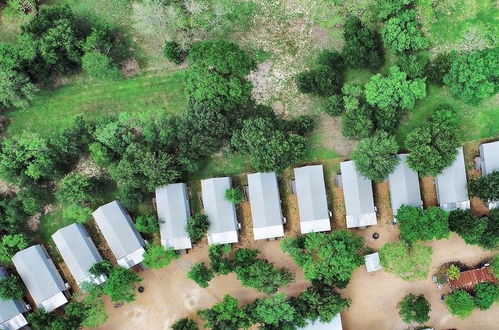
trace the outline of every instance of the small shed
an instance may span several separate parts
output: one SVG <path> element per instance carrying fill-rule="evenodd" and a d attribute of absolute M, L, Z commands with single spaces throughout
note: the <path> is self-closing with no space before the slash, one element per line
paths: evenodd
<path fill-rule="evenodd" d="M 496 142 L 485 143 L 481 145 L 479 149 L 480 153 L 481 165 L 482 175 L 487 175 L 495 171 L 499 171 L 499 141 L 494 141 Z M 499 208 L 499 201 L 490 201 L 489 199 L 488 204 L 489 209 Z"/>
<path fill-rule="evenodd" d="M 266 173 L 254 173 L 248 175 L 248 188 L 253 225 L 254 240 L 284 237 L 283 222 L 277 177 L 273 171 Z"/>
<path fill-rule="evenodd" d="M 223 244 L 238 243 L 238 226 L 235 205 L 225 199 L 225 191 L 233 186 L 230 177 L 222 177 L 220 178 L 216 178 L 206 179 L 201 181 L 202 193 L 202 197 L 204 212 L 208 217 L 210 222 L 210 227 L 208 231 L 208 240 L 209 244 Z"/>
<path fill-rule="evenodd" d="M 294 169 L 296 194 L 297 196 L 300 219 L 300 228 L 302 234 L 313 232 L 331 231 L 330 219 L 322 165 L 313 165 L 311 166 L 306 166 Z"/>
<path fill-rule="evenodd" d="M 51 236 L 66 265 L 70 271 L 79 287 L 82 288 L 82 284 L 85 282 L 97 285 L 99 285 L 105 282 L 107 278 L 105 275 L 95 276 L 90 274 L 89 270 L 94 264 L 103 260 L 91 238 L 83 225 L 74 223 L 58 230 Z"/>
<path fill-rule="evenodd" d="M 119 201 L 113 201 L 100 207 L 92 213 L 96 223 L 117 260 L 119 265 L 126 268 L 130 268 L 142 262 L 143 258 L 145 242 L 133 225 L 131 217 Z"/>
<path fill-rule="evenodd" d="M 320 320 L 312 321 L 308 321 L 308 324 L 304 327 L 300 329 L 309 330 L 343 330 L 342 324 L 341 315 L 339 312 L 330 322 L 321 322 Z"/>
<path fill-rule="evenodd" d="M 461 209 L 463 210 L 470 209 L 470 201 L 468 195 L 466 173 L 463 148 L 459 147 L 455 161 L 440 174 L 436 178 L 435 182 L 436 186 L 437 197 L 441 210 L 450 211 L 457 209 Z"/>
<path fill-rule="evenodd" d="M 364 256 L 365 262 L 365 264 L 367 272 L 372 272 L 383 269 L 380 263 L 380 260 L 378 252 L 374 252 L 376 253 L 369 254 Z"/>
<path fill-rule="evenodd" d="M 28 310 L 27 306 L 25 302 L 21 300 L 4 300 L 0 297 L 0 329 L 5 330 L 16 330 L 21 328 L 28 324 L 28 323 L 24 315 Z M 4 269 L 0 267 L 0 279 L 6 277 L 7 275 Z"/>
<path fill-rule="evenodd" d="M 68 288 L 62 278 L 50 257 L 42 245 L 34 245 L 18 252 L 12 257 L 12 261 L 18 273 L 38 308 L 42 308 L 48 312 L 52 311 L 68 302 L 67 295 Z"/>
<path fill-rule="evenodd" d="M 189 204 L 187 186 L 185 183 L 176 183 L 163 186 L 156 189 L 156 204 L 160 230 L 161 239 L 161 243 L 165 249 L 172 248 L 175 250 L 184 250 L 192 248 L 191 240 L 187 232 L 187 222 L 191 215 Z"/>
<path fill-rule="evenodd" d="M 347 228 L 363 227 L 377 224 L 377 219 L 373 196 L 372 182 L 358 173 L 356 169 L 353 161 L 340 162 L 341 176 L 346 212 L 346 218 Z"/>
<path fill-rule="evenodd" d="M 397 210 L 403 205 L 407 205 L 422 208 L 423 206 L 420 189 L 418 174 L 408 166 L 407 161 L 408 154 L 398 154 L 399 163 L 393 172 L 389 175 L 388 180 L 390 191 L 390 196 L 393 216 L 396 217 Z"/>

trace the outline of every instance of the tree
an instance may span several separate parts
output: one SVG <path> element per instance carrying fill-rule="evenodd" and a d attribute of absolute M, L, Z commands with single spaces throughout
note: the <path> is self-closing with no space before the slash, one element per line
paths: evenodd
<path fill-rule="evenodd" d="M 111 151 L 105 146 L 101 143 L 99 142 L 95 142 L 91 144 L 90 143 L 89 148 L 90 156 L 95 163 L 99 166 L 102 167 L 106 167 L 110 166 L 113 160 L 113 155 Z"/>
<path fill-rule="evenodd" d="M 274 266 L 266 260 L 260 259 L 255 259 L 249 263 L 237 263 L 235 270 L 237 277 L 241 282 L 244 287 L 250 287 L 256 290 L 270 294 L 274 293 L 282 286 L 284 286 L 290 283 L 294 280 L 294 275 L 287 269 L 283 267 L 278 268 Z"/>
<path fill-rule="evenodd" d="M 459 267 L 453 264 L 449 266 L 446 271 L 446 274 L 449 280 L 457 280 L 460 276 L 460 271 Z"/>
<path fill-rule="evenodd" d="M 499 278 L 499 254 L 498 254 L 494 256 L 491 262 L 491 268 L 492 272 L 496 278 Z"/>
<path fill-rule="evenodd" d="M 267 298 L 258 299 L 246 307 L 247 312 L 254 323 L 258 323 L 263 326 L 267 325 L 278 326 L 282 322 L 290 322 L 294 320 L 296 311 L 289 301 L 286 298 L 285 293 L 280 293 Z"/>
<path fill-rule="evenodd" d="M 415 51 L 426 48 L 428 47 L 429 43 L 428 38 L 427 40 L 419 29 L 419 23 L 416 19 L 416 12 L 413 10 L 406 10 L 401 12 L 396 16 L 389 19 L 385 24 L 382 30 L 382 37 L 385 47 L 396 53 L 402 53 L 410 51 Z"/>
<path fill-rule="evenodd" d="M 399 277 L 406 281 L 415 281 L 425 279 L 428 275 L 431 262 L 432 248 L 430 247 L 418 244 L 414 244 L 410 246 L 404 241 L 388 243 L 386 243 L 379 252 L 380 260 L 382 266 L 386 271 Z"/>
<path fill-rule="evenodd" d="M 28 314 L 28 320 L 29 324 L 34 328 L 32 329 L 51 329 L 53 322 L 56 320 L 57 316 L 53 313 L 46 312 L 43 308 L 40 308 Z"/>
<path fill-rule="evenodd" d="M 341 54 L 336 51 L 324 50 L 319 53 L 319 54 L 316 61 L 318 65 L 324 65 L 337 72 L 342 72 L 344 71 L 346 66 L 345 64 L 345 60 Z"/>
<path fill-rule="evenodd" d="M 208 287 L 209 283 L 208 282 L 214 277 L 214 273 L 211 269 L 207 268 L 203 262 L 199 263 L 197 263 L 193 265 L 193 266 L 187 274 L 187 277 L 196 283 L 201 287 L 204 288 Z"/>
<path fill-rule="evenodd" d="M 494 209 L 490 211 L 490 216 L 486 217 L 487 221 L 487 226 L 480 239 L 479 244 L 482 248 L 490 250 L 497 250 L 499 247 L 499 209 Z"/>
<path fill-rule="evenodd" d="M 33 99 L 38 89 L 33 85 L 25 74 L 17 72 L 13 70 L 2 68 L 0 66 L 0 106 L 7 108 L 13 107 L 22 108 L 27 107 Z"/>
<path fill-rule="evenodd" d="M 1 241 L 0 248 L 0 262 L 3 264 L 11 264 L 11 259 L 15 253 L 28 247 L 29 243 L 28 237 L 24 234 L 8 234 L 3 236 Z"/>
<path fill-rule="evenodd" d="M 489 216 L 485 217 L 476 218 L 470 210 L 455 210 L 450 212 L 449 219 L 449 229 L 460 235 L 467 244 L 471 244 L 478 245 L 486 249 L 493 250 L 497 248 L 499 243 L 499 210 L 492 210 Z"/>
<path fill-rule="evenodd" d="M 336 292 L 332 286 L 319 282 L 313 282 L 312 286 L 308 287 L 305 291 L 299 294 L 296 298 L 292 300 L 297 312 L 297 318 L 301 317 L 311 321 L 319 320 L 320 322 L 327 323 L 331 322 L 336 315 L 350 306 L 351 301 L 342 297 L 339 293 Z M 304 327 L 306 325 L 301 324 L 300 327 Z"/>
<path fill-rule="evenodd" d="M 113 302 L 130 302 L 135 300 L 135 291 L 134 284 L 141 282 L 142 278 L 135 274 L 132 270 L 121 267 L 115 267 L 111 272 L 108 278 L 103 287 L 103 292 L 110 297 Z"/>
<path fill-rule="evenodd" d="M 456 98 L 473 105 L 478 105 L 482 100 L 495 94 L 499 91 L 499 47 L 462 54 L 452 57 L 450 69 L 443 79 L 444 83 L 448 86 L 452 95 Z"/>
<path fill-rule="evenodd" d="M 474 178 L 468 181 L 468 190 L 471 197 L 476 197 L 484 201 L 495 201 L 499 200 L 499 171 L 494 171 L 489 174 Z"/>
<path fill-rule="evenodd" d="M 321 96 L 329 96 L 334 95 L 339 92 L 342 84 L 342 77 L 338 72 L 325 65 L 320 65 L 316 68 L 299 73 L 296 77 L 296 82 L 298 90 L 303 93 Z"/>
<path fill-rule="evenodd" d="M 364 263 L 363 253 L 364 245 L 364 240 L 360 237 L 347 230 L 334 231 L 330 234 L 318 233 L 311 233 L 305 236 L 301 236 L 297 238 L 285 238 L 281 244 L 281 249 L 290 255 L 294 260 L 304 271 L 306 279 L 321 281 L 328 285 L 336 285 L 343 287 L 347 285 L 353 272 L 356 268 Z"/>
<path fill-rule="evenodd" d="M 151 234 L 155 233 L 159 231 L 159 221 L 156 216 L 155 216 L 151 214 L 147 214 L 145 215 L 141 215 L 137 217 L 135 223 L 135 227 L 138 231 L 142 233 Z"/>
<path fill-rule="evenodd" d="M 417 296 L 413 294 L 408 294 L 400 301 L 398 305 L 399 309 L 399 313 L 404 322 L 409 323 L 414 322 L 421 323 L 426 323 L 429 319 L 430 305 L 429 303 L 422 294 Z"/>
<path fill-rule="evenodd" d="M 400 69 L 401 71 L 406 73 L 409 79 L 426 78 L 429 65 L 429 58 L 428 53 L 422 53 L 420 54 L 404 54 L 397 60 L 396 64 Z"/>
<path fill-rule="evenodd" d="M 459 289 L 455 290 L 446 297 L 445 302 L 450 313 L 459 317 L 462 319 L 467 318 L 471 313 L 475 307 L 473 297 L 467 292 L 463 290 Z"/>
<path fill-rule="evenodd" d="M 365 177 L 376 182 L 380 182 L 386 179 L 395 169 L 399 161 L 397 156 L 398 150 L 398 146 L 394 136 L 391 136 L 387 133 L 383 131 L 376 131 L 372 137 L 362 139 L 356 147 L 351 156 L 354 162 L 356 170 Z"/>
<path fill-rule="evenodd" d="M 225 191 L 224 196 L 226 200 L 234 204 L 238 204 L 242 202 L 244 199 L 244 194 L 241 188 L 230 188 Z"/>
<path fill-rule="evenodd" d="M 56 195 L 59 201 L 65 204 L 87 205 L 91 205 L 95 200 L 95 196 L 98 192 L 98 186 L 95 178 L 88 177 L 81 173 L 73 172 L 65 176 L 59 183 Z"/>
<path fill-rule="evenodd" d="M 6 197 L 0 200 L 0 227 L 8 233 L 11 234 L 15 234 L 24 231 L 25 229 L 24 225 L 26 224 L 26 215 L 23 208 L 22 202 L 17 198 L 10 198 Z"/>
<path fill-rule="evenodd" d="M 166 59 L 177 65 L 179 65 L 183 63 L 187 57 L 188 53 L 188 51 L 180 46 L 180 44 L 174 41 L 168 41 L 164 43 L 163 53 Z"/>
<path fill-rule="evenodd" d="M 330 96 L 325 99 L 323 108 L 326 113 L 334 117 L 339 116 L 344 113 L 343 97 L 340 95 L 332 95 L 334 96 Z"/>
<path fill-rule="evenodd" d="M 450 234 L 448 218 L 449 214 L 445 211 L 437 207 L 430 207 L 424 210 L 413 206 L 403 205 L 397 211 L 397 221 L 399 222 L 401 235 L 404 240 L 410 244 L 419 240 L 425 241 L 435 239 L 439 239 L 448 238 Z"/>
<path fill-rule="evenodd" d="M 209 309 L 200 310 L 197 312 L 199 316 L 203 318 L 205 321 L 204 327 L 215 329 L 237 329 L 249 327 L 250 321 L 244 310 L 239 305 L 238 300 L 228 295 L 225 295 L 222 301 L 216 304 Z"/>
<path fill-rule="evenodd" d="M 196 213 L 189 218 L 187 222 L 187 232 L 193 244 L 197 243 L 200 240 L 205 236 L 210 226 L 209 218 L 205 215 L 200 213 Z"/>
<path fill-rule="evenodd" d="M 25 290 L 22 282 L 19 277 L 14 275 L 10 275 L 2 278 L 0 278 L 0 298 L 4 300 L 11 300 L 9 299 L 17 300 L 21 300 L 24 295 Z"/>
<path fill-rule="evenodd" d="M 103 260 L 97 263 L 96 263 L 90 267 L 89 272 L 91 274 L 97 277 L 103 275 L 109 276 L 112 273 L 113 269 L 113 265 L 107 260 Z"/>
<path fill-rule="evenodd" d="M 101 299 L 96 299 L 88 305 L 88 309 L 86 314 L 86 318 L 82 321 L 81 326 L 86 327 L 97 327 L 103 324 L 107 321 L 109 317 L 105 308 L 104 303 Z"/>
<path fill-rule="evenodd" d="M 409 155 L 407 161 L 410 168 L 417 172 L 422 176 L 435 176 L 441 173 L 444 169 L 452 164 L 456 158 L 457 154 L 457 149 L 460 144 L 458 137 L 459 127 L 459 120 L 455 111 L 451 106 L 443 104 L 437 107 L 437 108 L 428 122 L 415 129 L 407 135 L 405 145 L 409 151 Z"/>
<path fill-rule="evenodd" d="M 499 287 L 497 284 L 490 282 L 484 282 L 482 283 L 478 283 L 475 287 L 475 305 L 481 310 L 486 310 L 490 308 L 499 297 Z"/>
<path fill-rule="evenodd" d="M 82 68 L 90 77 L 103 80 L 111 80 L 121 78 L 122 74 L 119 68 L 113 61 L 110 57 L 98 51 L 93 51 L 85 54 L 82 58 Z"/>
<path fill-rule="evenodd" d="M 345 22 L 343 35 L 345 40 L 345 43 L 342 49 L 342 54 L 348 66 L 353 69 L 378 69 L 383 63 L 383 52 L 379 35 L 374 31 L 365 26 L 356 16 L 349 16 Z"/>
<path fill-rule="evenodd" d="M 214 245 L 210 245 L 208 252 L 208 254 L 210 261 L 212 270 L 217 274 L 227 275 L 234 270 L 235 266 L 233 261 L 227 257 L 231 250 L 231 246 L 227 244 L 223 245 L 216 244 Z"/>
<path fill-rule="evenodd" d="M 165 249 L 159 245 L 148 245 L 146 251 L 143 256 L 144 258 L 144 264 L 148 267 L 152 269 L 160 269 L 170 264 L 172 260 L 179 258 L 179 255 L 172 249 Z"/>
<path fill-rule="evenodd" d="M 440 86 L 444 84 L 443 78 L 449 71 L 451 67 L 451 63 L 452 57 L 449 53 L 440 53 L 432 59 L 428 67 L 427 74 L 428 81 L 432 82 Z"/>
<path fill-rule="evenodd" d="M 24 212 L 28 215 L 33 215 L 37 213 L 42 211 L 43 207 L 50 202 L 51 198 L 51 194 L 46 194 L 49 188 L 45 185 L 41 185 L 33 183 L 20 188 L 17 194 L 17 199 L 21 201 Z"/>
<path fill-rule="evenodd" d="M 93 210 L 89 207 L 83 206 L 76 204 L 72 204 L 63 209 L 62 218 L 68 221 L 73 221 L 77 223 L 83 224 L 87 222 L 88 220 L 92 218 L 92 214 Z"/>
<path fill-rule="evenodd" d="M 342 133 L 347 137 L 357 139 L 366 138 L 371 136 L 375 129 L 375 121 L 372 109 L 365 104 L 365 100 L 363 98 L 363 91 L 361 86 L 345 84 L 342 89 L 343 97 L 344 113 L 342 119 Z"/>
<path fill-rule="evenodd" d="M 171 326 L 172 330 L 197 330 L 199 329 L 196 323 L 192 320 L 188 318 L 183 318 L 177 321 Z"/>
<path fill-rule="evenodd" d="M 378 19 L 383 20 L 396 15 L 403 11 L 407 6 L 413 2 L 413 0 L 380 0 L 375 3 L 374 9 L 373 9 Z"/>
<path fill-rule="evenodd" d="M 396 66 L 392 66 L 389 71 L 390 72 L 388 76 L 384 78 L 380 73 L 372 77 L 365 87 L 365 96 L 368 103 L 381 109 L 395 108 L 408 109 L 414 108 L 416 101 L 425 97 L 426 95 L 426 84 L 424 79 L 416 78 L 418 79 L 409 80 L 406 73 L 400 70 L 400 68 Z"/>

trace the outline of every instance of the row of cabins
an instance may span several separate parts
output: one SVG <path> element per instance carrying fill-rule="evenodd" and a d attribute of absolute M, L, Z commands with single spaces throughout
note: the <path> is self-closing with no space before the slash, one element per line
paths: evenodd
<path fill-rule="evenodd" d="M 51 311 L 67 303 L 69 296 L 69 285 L 63 280 L 53 262 L 42 245 L 34 245 L 15 254 L 11 260 L 38 308 Z M 117 200 L 95 209 L 93 216 L 99 229 L 107 242 L 119 265 L 130 268 L 142 262 L 145 242 L 135 228 L 129 214 Z M 331 231 L 326 191 L 322 165 L 313 165 L 295 169 L 292 190 L 297 195 L 301 233 Z M 253 173 L 248 176 L 248 198 L 250 202 L 253 221 L 254 239 L 271 239 L 284 236 L 283 224 L 286 220 L 282 215 L 277 176 L 273 173 Z M 160 223 L 161 242 L 163 246 L 177 250 L 187 250 L 193 246 L 186 232 L 187 220 L 190 216 L 189 198 L 186 184 L 178 183 L 161 187 L 156 190 L 156 206 Z M 106 281 L 106 275 L 95 277 L 89 273 L 89 267 L 103 259 L 84 227 L 79 224 L 72 224 L 57 231 L 52 237 L 65 263 L 80 289 L 85 282 L 99 285 Z M 208 233 L 209 244 L 223 244 L 238 242 L 238 225 L 235 206 L 224 198 L 225 191 L 233 186 L 230 177 L 201 180 L 203 208 L 211 223 Z M 340 164 L 342 174 L 338 181 L 344 192 L 347 228 L 375 225 L 377 221 L 371 181 L 358 174 L 352 161 L 347 161 Z M 436 178 L 437 197 L 441 208 L 446 210 L 469 209 L 470 205 L 466 185 L 466 176 L 463 149 L 459 147 L 456 161 Z M 418 175 L 407 166 L 407 154 L 401 154 L 398 166 L 388 178 L 391 195 L 391 202 L 394 213 L 402 205 L 422 206 Z M 23 315 L 29 308 L 23 301 L 0 300 L 0 329 L 19 329 L 28 323 Z M 480 164 L 483 175 L 499 169 L 499 141 L 480 145 Z M 376 253 L 366 256 L 367 271 L 379 270 L 379 256 Z M 489 208 L 498 207 L 498 201 L 489 201 Z M 0 268 L 0 277 L 6 276 L 4 270 Z"/>

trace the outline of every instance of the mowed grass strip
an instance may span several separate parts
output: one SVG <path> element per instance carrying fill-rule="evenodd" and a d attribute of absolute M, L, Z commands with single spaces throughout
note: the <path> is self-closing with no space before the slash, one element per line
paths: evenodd
<path fill-rule="evenodd" d="M 11 111 L 8 115 L 10 122 L 6 134 L 14 135 L 26 130 L 44 135 L 48 134 L 56 129 L 67 127 L 78 115 L 90 119 L 96 119 L 124 112 L 138 112 L 142 113 L 165 112 L 175 114 L 181 113 L 185 109 L 187 102 L 187 95 L 184 82 L 184 71 L 178 71 L 167 73 L 148 73 L 133 77 L 120 80 L 103 82 L 101 81 L 75 80 L 68 85 L 53 89 L 40 91 L 33 103 L 29 108 Z"/>

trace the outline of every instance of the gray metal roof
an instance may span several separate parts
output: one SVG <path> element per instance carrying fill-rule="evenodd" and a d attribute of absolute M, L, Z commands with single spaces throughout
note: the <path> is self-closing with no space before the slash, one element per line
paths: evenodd
<path fill-rule="evenodd" d="M 486 175 L 494 171 L 499 171 L 499 140 L 494 142 L 486 143 L 480 145 L 480 155 L 482 159 L 481 168 L 482 166 L 482 174 Z"/>
<path fill-rule="evenodd" d="M 0 298 L 0 329 L 14 329 L 9 323 L 9 321 L 23 313 L 27 311 L 26 306 L 24 302 L 19 300 L 4 300 Z M 4 269 L 0 267 L 0 278 L 3 278 L 7 276 Z M 16 326 L 15 329 L 18 329 Z"/>
<path fill-rule="evenodd" d="M 464 158 L 463 149 L 461 146 L 458 150 L 457 156 L 453 164 L 443 170 L 444 171 L 436 177 L 435 184 L 436 182 L 437 197 L 441 208 L 448 211 L 456 209 L 469 209 L 470 205 L 467 188 L 466 172 Z"/>
<path fill-rule="evenodd" d="M 275 233 L 273 230 L 269 230 L 263 238 L 270 238 L 283 236 L 283 228 L 282 224 L 283 218 L 281 210 L 281 207 L 277 177 L 274 172 L 270 172 L 266 173 L 254 173 L 248 175 L 248 189 L 250 201 L 253 226 L 254 229 L 258 228 L 273 227 L 279 231 Z"/>
<path fill-rule="evenodd" d="M 294 169 L 295 181 L 299 212 L 301 222 L 322 220 L 329 219 L 329 213 L 322 165 L 313 165 Z"/>
<path fill-rule="evenodd" d="M 64 282 L 53 262 L 49 257 L 45 249 L 42 245 L 34 245 L 18 252 L 12 258 L 13 263 L 17 271 L 37 306 L 41 306 L 44 301 L 58 294 L 67 290 Z"/>
<path fill-rule="evenodd" d="M 206 179 L 201 181 L 204 212 L 208 217 L 210 222 L 210 227 L 207 233 L 218 233 L 237 230 L 237 219 L 235 205 L 225 199 L 225 191 L 231 188 L 231 179 L 228 177 L 223 177 L 217 178 Z"/>
<path fill-rule="evenodd" d="M 330 322 L 326 323 L 319 320 L 311 321 L 307 321 L 307 325 L 304 327 L 299 329 L 308 330 L 341 330 L 343 329 L 342 324 L 341 315 L 339 312 Z"/>
<path fill-rule="evenodd" d="M 191 215 L 189 205 L 187 186 L 185 183 L 177 183 L 160 187 L 156 189 L 156 202 L 161 238 L 169 247 L 177 248 L 171 243 L 178 239 L 185 239 L 189 246 L 178 247 L 181 248 L 188 248 L 192 247 L 190 241 L 186 228 L 188 219 Z"/>
<path fill-rule="evenodd" d="M 145 244 L 143 239 L 133 225 L 130 215 L 118 201 L 114 201 L 99 207 L 99 208 L 93 212 L 93 216 L 99 228 L 116 258 L 118 260 L 123 258 L 142 248 Z"/>
<path fill-rule="evenodd" d="M 97 284 L 101 283 L 99 279 L 90 274 L 88 270 L 94 264 L 103 260 L 95 245 L 83 225 L 74 223 L 59 230 L 52 235 L 52 238 L 56 245 L 59 252 L 74 278 L 79 285 L 84 281 Z"/>
<path fill-rule="evenodd" d="M 423 203 L 421 197 L 421 195 L 418 174 L 414 170 L 410 169 L 407 163 L 407 158 L 408 154 L 398 154 L 399 162 L 393 173 L 390 174 L 388 179 L 390 191 L 391 204 L 394 217 L 398 209 L 403 205 L 407 205 L 417 207 L 422 207 Z"/>
<path fill-rule="evenodd" d="M 346 211 L 347 225 L 348 228 L 359 227 L 376 224 L 376 218 L 372 186 L 372 181 L 364 177 L 357 172 L 353 161 L 340 162 L 342 184 Z"/>
<path fill-rule="evenodd" d="M 382 267 L 380 263 L 380 260 L 378 252 L 374 252 L 376 253 L 369 254 L 364 256 L 365 262 L 365 264 L 367 272 L 371 272 L 376 271 L 382 269 Z"/>

